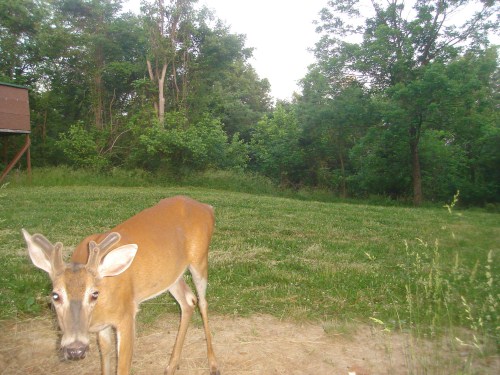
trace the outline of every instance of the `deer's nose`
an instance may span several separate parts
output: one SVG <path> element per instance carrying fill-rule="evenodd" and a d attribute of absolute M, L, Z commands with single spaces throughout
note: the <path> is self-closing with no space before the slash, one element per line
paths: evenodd
<path fill-rule="evenodd" d="M 85 358 L 88 349 L 88 345 L 83 344 L 82 342 L 77 341 L 63 348 L 64 354 L 66 359 L 75 360 L 77 360 Z"/>

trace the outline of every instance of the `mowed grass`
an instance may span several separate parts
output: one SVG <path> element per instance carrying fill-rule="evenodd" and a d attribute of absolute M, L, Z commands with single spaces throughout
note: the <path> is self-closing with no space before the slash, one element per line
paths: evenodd
<path fill-rule="evenodd" d="M 63 241 L 66 255 L 88 234 L 107 230 L 145 208 L 153 205 L 161 199 L 179 194 L 188 195 L 215 207 L 217 224 L 211 248 L 208 297 L 211 313 L 244 316 L 257 313 L 301 321 L 338 322 L 377 322 L 387 327 L 412 330 L 416 327 L 429 327 L 434 333 L 444 326 L 454 326 L 477 331 L 498 344 L 498 285 L 500 230 L 500 215 L 476 211 L 449 212 L 444 208 L 409 208 L 308 201 L 207 189 L 182 187 L 102 187 L 80 186 L 58 187 L 16 187 L 1 189 L 0 208 L 0 319 L 21 318 L 50 312 L 46 297 L 50 291 L 50 283 L 46 274 L 32 266 L 20 231 L 23 227 L 31 233 L 41 232 L 53 242 Z M 139 316 L 142 321 L 150 321 L 166 311 L 178 311 L 172 298 L 164 296 L 143 304 Z"/>

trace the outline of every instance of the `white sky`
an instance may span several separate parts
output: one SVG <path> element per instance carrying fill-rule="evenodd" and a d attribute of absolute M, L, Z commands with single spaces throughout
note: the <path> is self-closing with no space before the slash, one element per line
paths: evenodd
<path fill-rule="evenodd" d="M 251 63 L 261 78 L 267 78 L 271 84 L 271 95 L 277 99 L 290 99 L 294 91 L 299 91 L 297 82 L 306 75 L 308 65 L 314 62 L 313 55 L 307 48 L 313 48 L 319 37 L 312 22 L 319 18 L 318 13 L 326 4 L 328 0 L 250 0 L 201 0 L 200 2 L 215 10 L 216 15 L 230 26 L 232 32 L 246 34 L 247 38 L 247 46 L 255 48 Z"/>
<path fill-rule="evenodd" d="M 255 69 L 260 78 L 267 78 L 271 85 L 271 95 L 277 99 L 290 99 L 294 91 L 299 91 L 297 82 L 306 75 L 308 65 L 314 62 L 313 55 L 306 50 L 313 47 L 319 37 L 312 22 L 319 18 L 318 13 L 326 4 L 328 0 L 199 0 L 199 5 L 204 5 L 215 11 L 215 15 L 230 26 L 231 32 L 246 35 L 246 46 L 254 48 L 253 58 L 250 62 Z M 124 11 L 129 9 L 138 13 L 140 8 L 140 0 L 124 0 Z"/>

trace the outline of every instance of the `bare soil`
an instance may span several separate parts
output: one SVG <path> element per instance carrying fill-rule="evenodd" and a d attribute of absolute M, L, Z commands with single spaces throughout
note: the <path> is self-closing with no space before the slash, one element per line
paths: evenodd
<path fill-rule="evenodd" d="M 222 375 L 239 374 L 243 375 L 258 374 L 322 374 L 361 375 L 390 374 L 449 374 L 464 373 L 485 374 L 500 374 L 500 361 L 498 357 L 486 357 L 470 371 L 470 352 L 453 353 L 445 347 L 437 350 L 435 343 L 420 341 L 416 343 L 406 334 L 382 332 L 380 328 L 367 325 L 330 327 L 308 323 L 299 324 L 282 321 L 269 316 L 253 316 L 249 318 L 211 316 L 211 327 L 214 337 L 214 345 Z M 101 373 L 98 348 L 94 340 L 87 359 L 75 362 L 62 360 L 58 355 L 58 336 L 57 325 L 49 317 L 22 321 L 10 321 L 0 322 L 0 374 L 53 374 L 92 375 Z M 139 326 L 136 340 L 132 374 L 137 375 L 163 374 L 175 339 L 178 317 L 174 315 L 167 315 L 148 327 L 143 324 Z M 205 341 L 202 327 L 196 322 L 190 326 L 182 354 L 178 375 L 208 375 Z"/>

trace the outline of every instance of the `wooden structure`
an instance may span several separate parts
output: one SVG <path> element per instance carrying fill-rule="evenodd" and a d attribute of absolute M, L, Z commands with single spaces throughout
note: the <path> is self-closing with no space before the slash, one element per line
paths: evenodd
<path fill-rule="evenodd" d="M 3 138 L 3 157 L 6 167 L 0 176 L 0 183 L 26 152 L 27 160 L 27 164 L 28 176 L 31 177 L 30 140 L 30 135 L 31 131 L 30 124 L 30 117 L 28 91 L 27 87 L 4 83 L 0 83 L 0 137 Z M 15 135 L 25 137 L 25 142 L 21 148 L 10 162 L 7 159 L 8 141 L 10 137 Z"/>

